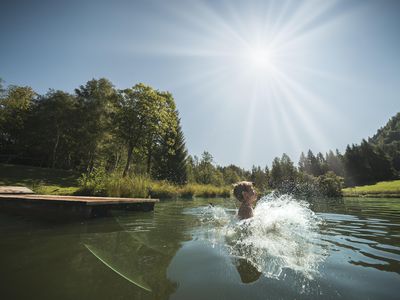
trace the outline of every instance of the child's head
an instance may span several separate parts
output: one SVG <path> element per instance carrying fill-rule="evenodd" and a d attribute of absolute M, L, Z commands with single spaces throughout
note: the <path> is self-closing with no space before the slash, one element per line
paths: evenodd
<path fill-rule="evenodd" d="M 253 193 L 255 194 L 253 187 L 253 183 L 248 181 L 243 181 L 235 184 L 234 185 L 233 193 L 236 198 L 241 202 L 242 202 L 247 199 L 245 199 L 244 195 L 248 195 L 249 193 Z"/>

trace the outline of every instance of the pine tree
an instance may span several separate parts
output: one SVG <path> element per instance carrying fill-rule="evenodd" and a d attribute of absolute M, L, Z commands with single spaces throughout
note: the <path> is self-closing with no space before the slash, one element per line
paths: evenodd
<path fill-rule="evenodd" d="M 156 163 L 152 170 L 152 174 L 155 179 L 162 180 L 167 180 L 176 184 L 183 184 L 187 183 L 187 159 L 188 155 L 185 144 L 184 137 L 180 124 L 180 120 L 178 118 L 178 125 L 175 132 L 171 131 L 165 135 L 158 150 L 156 151 L 155 158 Z"/>

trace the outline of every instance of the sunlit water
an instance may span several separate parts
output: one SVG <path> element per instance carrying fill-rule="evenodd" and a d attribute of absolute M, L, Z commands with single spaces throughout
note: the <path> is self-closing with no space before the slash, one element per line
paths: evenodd
<path fill-rule="evenodd" d="M 397 299 L 400 285 L 400 199 L 338 199 L 334 200 L 318 199 L 303 201 L 287 196 L 268 195 L 257 203 L 253 218 L 241 221 L 236 218 L 237 204 L 231 199 L 168 200 L 157 204 L 154 212 L 116 213 L 114 217 L 78 222 L 57 222 L 28 217 L 0 214 L 0 299 L 244 299 L 321 299 Z"/>

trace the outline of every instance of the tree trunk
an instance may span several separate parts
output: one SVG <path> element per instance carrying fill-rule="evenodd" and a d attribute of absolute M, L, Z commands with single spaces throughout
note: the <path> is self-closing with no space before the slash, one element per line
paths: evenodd
<path fill-rule="evenodd" d="M 115 159 L 113 170 L 114 172 L 117 168 L 119 163 L 120 158 L 120 154 L 119 149 L 116 154 Z"/>
<path fill-rule="evenodd" d="M 132 157 L 133 147 L 134 146 L 130 145 L 128 147 L 127 160 L 123 173 L 123 177 L 127 177 L 126 176 L 129 170 Z"/>
<path fill-rule="evenodd" d="M 59 138 L 60 136 L 59 131 L 57 128 L 57 133 L 56 140 L 55 144 L 53 148 L 52 163 L 52 167 L 54 170 L 55 166 L 56 160 L 56 155 L 59 142 Z"/>
<path fill-rule="evenodd" d="M 148 148 L 147 164 L 147 173 L 150 177 L 151 166 L 152 152 L 152 148 L 150 145 Z"/>

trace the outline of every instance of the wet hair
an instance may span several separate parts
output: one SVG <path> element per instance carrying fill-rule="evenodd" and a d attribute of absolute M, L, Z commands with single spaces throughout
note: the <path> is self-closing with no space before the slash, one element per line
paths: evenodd
<path fill-rule="evenodd" d="M 245 192 L 249 192 L 251 187 L 253 187 L 253 183 L 248 181 L 242 181 L 233 185 L 233 193 L 236 198 L 241 202 L 244 200 L 242 192 L 247 191 Z"/>

